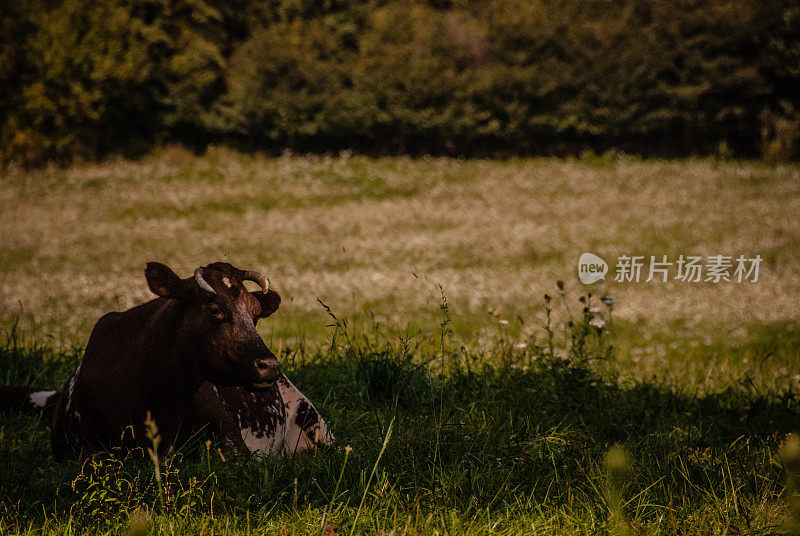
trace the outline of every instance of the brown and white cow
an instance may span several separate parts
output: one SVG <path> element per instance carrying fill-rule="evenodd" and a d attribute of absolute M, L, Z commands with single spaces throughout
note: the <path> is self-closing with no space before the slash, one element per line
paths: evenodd
<path fill-rule="evenodd" d="M 273 387 L 265 390 L 251 391 L 241 388 L 216 385 L 209 382 L 204 383 L 195 397 L 193 429 L 206 431 L 222 439 L 230 446 L 241 452 L 249 452 L 260 455 L 288 455 L 319 446 L 330 446 L 336 443 L 324 420 L 313 405 L 289 380 L 285 375 L 281 374 Z"/>
<path fill-rule="evenodd" d="M 42 410 L 50 424 L 53 453 L 58 457 L 71 457 L 116 446 L 146 446 L 145 422 L 148 413 L 156 423 L 161 437 L 160 450 L 167 450 L 200 433 L 213 433 L 241 453 L 282 454 L 333 444 L 333 437 L 316 409 L 280 371 L 278 361 L 256 331 L 256 322 L 278 310 L 280 296 L 269 288 L 269 280 L 257 272 L 240 270 L 227 263 L 216 263 L 197 269 L 191 278 L 181 279 L 162 263 L 148 263 L 145 274 L 149 287 L 159 298 L 124 312 L 107 314 L 97 322 L 80 363 L 61 391 L 40 391 L 12 387 L 0 388 L 0 407 L 14 400 Z M 261 285 L 262 291 L 250 292 L 242 284 L 249 279 Z"/>

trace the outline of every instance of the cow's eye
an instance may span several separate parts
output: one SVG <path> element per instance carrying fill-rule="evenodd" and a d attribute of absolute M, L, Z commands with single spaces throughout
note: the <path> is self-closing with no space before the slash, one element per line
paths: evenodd
<path fill-rule="evenodd" d="M 212 304 L 209 309 L 211 314 L 212 318 L 220 322 L 226 320 L 226 315 L 224 311 L 216 304 Z"/>

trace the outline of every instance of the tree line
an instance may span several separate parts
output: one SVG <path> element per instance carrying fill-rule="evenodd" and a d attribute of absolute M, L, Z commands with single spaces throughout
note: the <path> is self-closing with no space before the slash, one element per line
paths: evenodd
<path fill-rule="evenodd" d="M 157 143 L 178 142 L 199 149 L 213 142 L 251 150 L 333 151 L 350 148 L 365 152 L 462 155 L 567 153 L 590 147 L 599 150 L 613 147 L 646 154 L 673 155 L 723 153 L 786 161 L 797 157 L 800 135 L 800 3 L 790 0 L 372 0 L 49 0 L 2 0 L 0 11 L 0 160 L 25 164 L 100 158 L 110 153 L 141 154 Z"/>

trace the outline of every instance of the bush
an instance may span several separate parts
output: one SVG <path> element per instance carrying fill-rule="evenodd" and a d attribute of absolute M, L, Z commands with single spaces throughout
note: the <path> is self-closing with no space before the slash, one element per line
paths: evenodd
<path fill-rule="evenodd" d="M 359 114 L 362 106 L 360 96 L 353 90 L 352 74 L 347 70 L 355 54 L 345 46 L 344 35 L 323 20 L 316 19 L 309 21 L 281 22 L 259 30 L 248 40 L 240 46 L 230 59 L 228 67 L 228 91 L 223 98 L 222 115 L 229 130 L 243 137 L 292 146 L 303 140 L 352 135 L 359 125 Z"/>
<path fill-rule="evenodd" d="M 449 152 L 468 154 L 501 151 L 514 153 L 619 149 L 666 154 L 714 153 L 723 141 L 734 154 L 753 155 L 760 149 L 767 159 L 797 158 L 791 135 L 793 118 L 782 111 L 800 108 L 800 7 L 789 0 L 683 0 L 674 4 L 655 0 L 578 1 L 512 0 L 471 2 L 394 0 L 377 2 L 280 0 L 236 1 L 219 6 L 204 0 L 97 1 L 86 3 L 70 0 L 29 5 L 13 0 L 0 17 L 4 38 L 0 50 L 0 158 L 29 164 L 130 151 L 167 139 L 199 148 L 210 142 L 234 141 L 247 146 L 326 150 L 354 147 L 372 151 Z M 762 140 L 763 110 L 781 110 L 767 127 L 777 144 Z"/>

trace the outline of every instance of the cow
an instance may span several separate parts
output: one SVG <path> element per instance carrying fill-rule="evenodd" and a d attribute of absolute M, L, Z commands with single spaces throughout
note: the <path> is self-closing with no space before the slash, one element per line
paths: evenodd
<path fill-rule="evenodd" d="M 276 312 L 281 300 L 262 273 L 241 270 L 227 263 L 218 262 L 196 269 L 192 277 L 181 279 L 168 266 L 153 262 L 147 264 L 145 275 L 149 288 L 158 298 L 124 312 L 106 314 L 95 325 L 80 363 L 60 391 L 46 391 L 15 387 L 0 388 L 0 407 L 13 401 L 30 409 L 40 409 L 51 428 L 51 445 L 56 458 L 75 457 L 120 446 L 126 448 L 150 445 L 145 420 L 152 419 L 160 435 L 159 450 L 165 452 L 199 434 L 211 434 L 241 454 L 282 455 L 335 443 L 332 434 L 314 406 L 281 372 L 278 361 L 256 331 L 256 322 Z M 262 289 L 251 293 L 244 286 L 244 281 L 255 281 Z"/>

